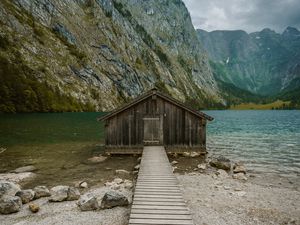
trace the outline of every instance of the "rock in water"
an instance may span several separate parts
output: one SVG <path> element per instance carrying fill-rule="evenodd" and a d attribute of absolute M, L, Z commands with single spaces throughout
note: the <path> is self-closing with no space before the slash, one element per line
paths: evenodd
<path fill-rule="evenodd" d="M 175 160 L 171 162 L 171 165 L 175 165 L 178 164 L 178 161 L 175 161 Z"/>
<path fill-rule="evenodd" d="M 6 196 L 8 195 L 4 196 L 0 199 L 0 213 L 3 214 L 8 214 L 17 212 L 21 209 L 22 203 L 22 201 L 20 197 L 16 196 Z"/>
<path fill-rule="evenodd" d="M 86 211 L 97 210 L 99 207 L 98 202 L 95 196 L 91 194 L 84 194 L 86 195 L 82 195 L 77 203 L 77 204 L 82 211 Z"/>
<path fill-rule="evenodd" d="M 206 168 L 206 164 L 204 163 L 200 164 L 198 164 L 197 167 L 202 170 L 205 170 Z"/>
<path fill-rule="evenodd" d="M 190 157 L 190 153 L 188 152 L 184 152 L 181 154 L 185 157 Z"/>
<path fill-rule="evenodd" d="M 68 197 L 69 186 L 65 186 L 59 185 L 54 187 L 50 190 L 51 196 L 49 200 L 49 201 L 54 202 L 60 202 L 66 200 Z"/>
<path fill-rule="evenodd" d="M 33 200 L 35 196 L 35 192 L 31 189 L 26 189 L 28 190 L 22 190 L 17 192 L 16 195 L 17 196 L 21 198 L 23 204 L 25 204 Z"/>
<path fill-rule="evenodd" d="M 233 168 L 233 172 L 236 173 L 242 173 L 246 174 L 246 169 L 244 165 L 242 163 L 238 162 L 239 163 L 235 163 Z"/>
<path fill-rule="evenodd" d="M 93 157 L 88 159 L 88 161 L 90 161 L 92 163 L 100 163 L 106 160 L 107 158 L 108 157 L 100 156 L 95 156 Z"/>
<path fill-rule="evenodd" d="M 198 152 L 191 152 L 190 157 L 195 158 L 195 157 L 199 157 L 200 155 L 200 153 Z"/>
<path fill-rule="evenodd" d="M 39 211 L 40 208 L 39 205 L 32 203 L 30 205 L 29 203 L 29 208 L 31 212 L 35 213 Z"/>
<path fill-rule="evenodd" d="M 0 198 L 5 195 L 14 196 L 17 192 L 21 190 L 19 186 L 20 185 L 15 184 L 15 183 L 3 180 L 0 180 Z"/>
<path fill-rule="evenodd" d="M 32 166 L 23 166 L 25 167 L 20 167 L 14 170 L 15 173 L 21 173 L 28 172 L 32 172 L 37 170 L 36 167 Z"/>
<path fill-rule="evenodd" d="M 47 197 L 51 196 L 51 194 L 49 190 L 46 186 L 38 186 L 33 189 L 33 190 L 35 193 L 35 197 L 33 198 L 37 199 L 43 197 Z"/>
<path fill-rule="evenodd" d="M 67 200 L 69 201 L 78 200 L 80 197 L 80 193 L 78 189 L 73 187 L 69 187 Z"/>
<path fill-rule="evenodd" d="M 140 168 L 140 164 L 137 164 L 134 168 L 135 170 L 139 170 Z"/>
<path fill-rule="evenodd" d="M 126 196 L 118 192 L 114 191 L 109 191 L 107 192 L 106 192 L 102 200 L 101 204 L 101 208 L 110 208 L 118 206 L 125 206 L 129 204 L 129 202 Z"/>
<path fill-rule="evenodd" d="M 115 170 L 116 175 L 130 175 L 130 172 L 126 170 L 122 169 L 118 169 L 120 170 Z"/>
<path fill-rule="evenodd" d="M 210 161 L 210 165 L 216 168 L 220 169 L 227 170 L 227 171 L 231 169 L 231 164 L 230 160 L 226 158 L 223 156 L 219 156 L 218 158 L 214 158 Z"/>

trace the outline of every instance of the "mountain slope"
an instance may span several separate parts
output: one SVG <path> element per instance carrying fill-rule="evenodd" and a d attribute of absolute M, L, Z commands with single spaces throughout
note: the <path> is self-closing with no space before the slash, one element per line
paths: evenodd
<path fill-rule="evenodd" d="M 203 107 L 223 101 L 220 95 L 218 87 L 212 73 L 205 53 L 201 51 L 199 42 L 188 12 L 183 3 L 179 0 L 163 1 L 158 2 L 153 0 L 146 1 L 96 0 L 26 0 L 2 0 L 0 4 L 0 58 L 1 62 L 0 77 L 1 84 L 0 111 L 63 111 L 86 110 L 107 110 L 111 109 L 155 85 L 181 100 L 186 101 L 193 98 Z"/>
<path fill-rule="evenodd" d="M 230 31 L 217 31 L 207 32 L 203 30 L 198 30 L 198 35 L 199 39 L 207 51 L 209 56 L 214 62 L 219 64 L 223 69 L 222 73 L 217 74 L 218 78 L 225 82 L 231 83 L 240 88 L 262 95 L 273 95 L 278 93 L 290 85 L 296 79 L 300 77 L 300 33 L 296 28 L 288 27 L 281 35 L 269 29 L 265 29 L 261 31 L 248 34 L 242 30 Z"/>

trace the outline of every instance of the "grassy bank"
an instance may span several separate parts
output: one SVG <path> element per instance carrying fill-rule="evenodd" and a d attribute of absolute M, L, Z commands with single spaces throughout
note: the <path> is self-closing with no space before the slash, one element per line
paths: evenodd
<path fill-rule="evenodd" d="M 288 101 L 276 100 L 276 101 L 269 103 L 264 104 L 252 103 L 243 103 L 236 105 L 231 105 L 229 109 L 234 110 L 247 110 L 251 109 L 258 110 L 262 110 L 279 109 L 287 109 L 290 104 L 290 101 Z"/>

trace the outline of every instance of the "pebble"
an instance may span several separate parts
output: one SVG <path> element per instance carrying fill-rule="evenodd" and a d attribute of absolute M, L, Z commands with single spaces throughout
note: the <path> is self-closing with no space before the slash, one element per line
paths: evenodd
<path fill-rule="evenodd" d="M 30 205 L 29 203 L 29 208 L 31 212 L 36 213 L 40 210 L 40 209 L 39 205 L 32 203 Z"/>

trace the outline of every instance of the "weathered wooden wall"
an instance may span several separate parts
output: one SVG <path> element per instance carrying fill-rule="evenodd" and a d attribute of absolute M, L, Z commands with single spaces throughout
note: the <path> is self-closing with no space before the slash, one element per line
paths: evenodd
<path fill-rule="evenodd" d="M 161 127 L 159 127 L 160 143 L 157 144 L 165 145 L 168 149 L 173 146 L 177 148 L 181 146 L 197 147 L 205 149 L 206 134 L 205 133 L 206 120 L 197 116 L 178 106 L 157 96 L 152 96 L 106 120 L 106 146 L 111 147 L 115 146 L 122 147 L 142 147 L 144 144 L 143 140 L 144 138 L 144 122 L 143 118 L 149 118 L 154 117 L 158 118 L 161 123 Z"/>

